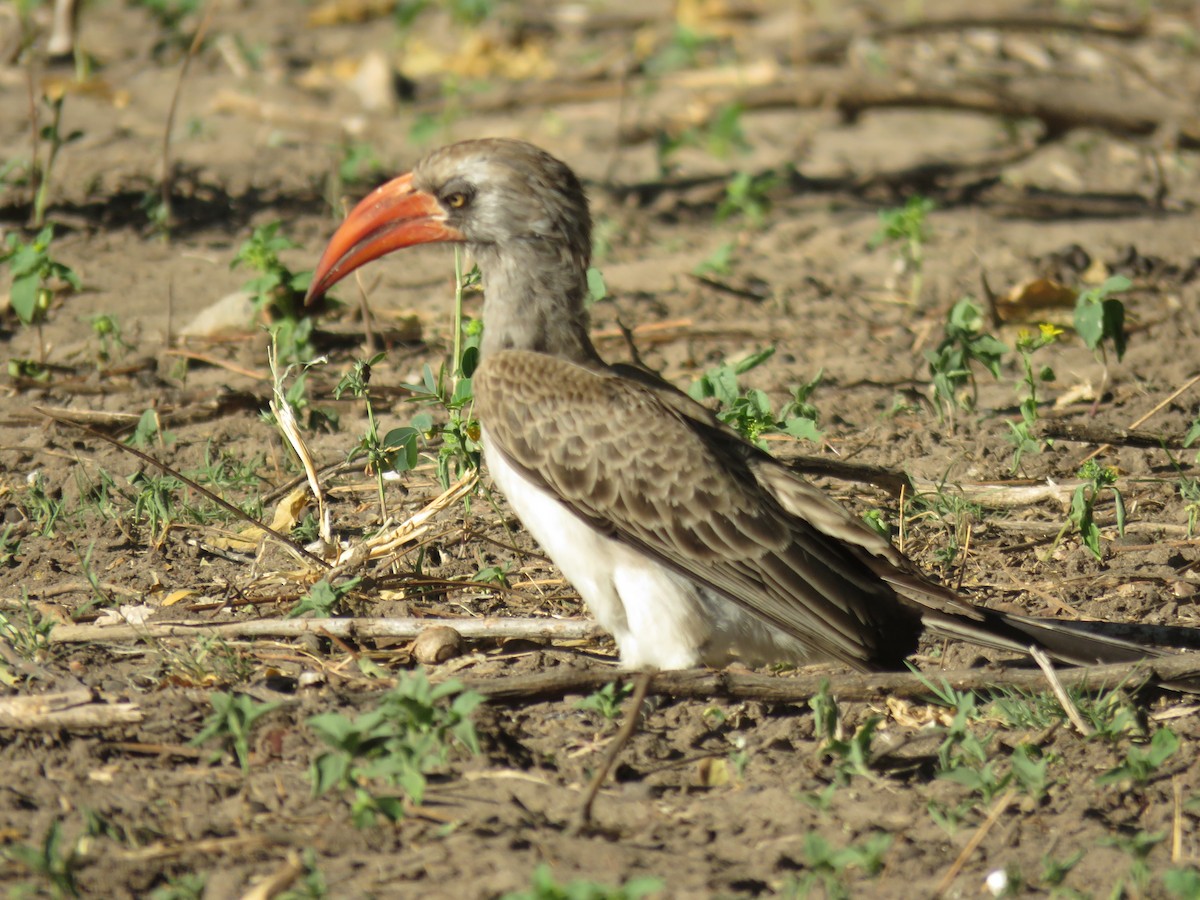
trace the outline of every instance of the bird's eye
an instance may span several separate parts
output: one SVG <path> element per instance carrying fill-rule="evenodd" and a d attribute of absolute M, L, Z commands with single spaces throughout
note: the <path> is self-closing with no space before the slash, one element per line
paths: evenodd
<path fill-rule="evenodd" d="M 468 199 L 467 195 L 462 192 L 455 192 L 447 195 L 444 199 L 445 204 L 453 209 L 460 209 L 466 206 Z"/>

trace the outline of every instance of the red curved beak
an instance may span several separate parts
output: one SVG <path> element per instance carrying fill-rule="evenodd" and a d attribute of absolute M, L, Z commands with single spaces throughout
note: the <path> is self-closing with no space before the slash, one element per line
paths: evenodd
<path fill-rule="evenodd" d="M 319 261 L 306 296 L 306 303 L 313 303 L 335 284 L 359 267 L 392 251 L 422 243 L 465 241 L 462 232 L 446 223 L 446 214 L 433 195 L 413 188 L 411 172 L 383 185 L 364 198 L 350 213 L 331 238 Z"/>

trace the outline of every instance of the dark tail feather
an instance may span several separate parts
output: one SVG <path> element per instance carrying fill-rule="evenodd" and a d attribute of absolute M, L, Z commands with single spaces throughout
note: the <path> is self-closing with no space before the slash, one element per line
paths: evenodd
<path fill-rule="evenodd" d="M 979 609 L 985 618 L 978 620 L 931 610 L 924 613 L 923 620 L 928 628 L 937 634 L 1003 650 L 1025 653 L 1031 644 L 1037 646 L 1057 661 L 1074 665 L 1133 662 L 1142 659 L 1162 656 L 1179 649 L 1200 649 L 1200 629 L 1191 628 L 1100 622 L 1066 621 L 1001 613 L 993 610 Z"/>

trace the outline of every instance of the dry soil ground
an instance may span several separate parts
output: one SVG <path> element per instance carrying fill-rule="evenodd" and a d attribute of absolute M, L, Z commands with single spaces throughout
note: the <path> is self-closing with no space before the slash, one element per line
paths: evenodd
<path fill-rule="evenodd" d="M 487 134 L 526 137 L 568 160 L 584 178 L 598 219 L 596 256 L 609 292 L 592 310 L 598 345 L 614 360 L 632 352 L 682 386 L 713 366 L 771 345 L 775 357 L 743 378 L 778 405 L 819 371 L 820 446 L 772 438 L 775 451 L 868 463 L 924 481 L 926 498 L 842 480 L 822 484 L 858 510 L 876 510 L 920 565 L 979 602 L 1054 616 L 1197 624 L 1196 450 L 1180 446 L 1196 418 L 1200 333 L 1196 223 L 1200 20 L 1190 2 L 1113 5 L 989 2 L 964 23 L 956 4 L 856 3 L 372 4 L 214 3 L 170 128 L 172 224 L 164 235 L 159 210 L 163 137 L 186 49 L 204 16 L 181 0 L 96 0 L 81 9 L 77 64 L 42 59 L 44 9 L 26 23 L 7 5 L 0 77 L 0 225 L 12 240 L 31 240 L 31 107 L 46 127 L 60 95 L 63 145 L 47 175 L 52 257 L 77 272 L 83 289 L 56 293 L 39 331 L 2 312 L 0 347 L 11 365 L 0 396 L 0 594 L 3 700 L 82 689 L 84 719 L 65 724 L 6 707 L 0 734 L 0 879 L 14 895 L 435 897 L 558 896 L 638 896 L 638 878 L 657 878 L 656 896 L 977 896 L 998 869 L 1015 895 L 1200 897 L 1197 708 L 1189 696 L 1147 687 L 1079 699 L 1100 734 L 1083 737 L 1041 687 L 1022 699 L 985 692 L 944 705 L 842 693 L 835 729 L 806 703 L 669 694 L 647 716 L 596 802 L 594 827 L 571 831 L 585 785 L 621 721 L 575 705 L 583 694 L 511 697 L 476 710 L 477 756 L 457 745 L 395 822 L 355 812 L 351 786 L 314 797 L 309 767 L 327 749 L 310 718 L 380 709 L 385 690 L 415 665 L 406 639 L 191 635 L 131 641 L 65 631 L 138 608 L 153 622 L 280 622 L 320 573 L 275 547 L 221 549 L 221 534 L 243 528 L 190 488 L 162 484 L 153 466 L 34 409 L 51 408 L 125 439 L 144 410 L 158 410 L 146 452 L 267 517 L 299 471 L 263 411 L 270 397 L 264 334 L 242 313 L 220 335 L 182 337 L 192 319 L 254 275 L 229 265 L 254 228 L 281 221 L 291 270 L 311 269 L 342 207 L 441 142 Z M 369 579 L 337 605 L 343 616 L 582 616 L 578 599 L 490 499 L 450 503 L 399 553 L 361 568 Z M 421 412 L 401 386 L 445 358 L 452 331 L 453 259 L 435 248 L 381 263 L 363 273 L 381 359 L 371 379 L 375 412 L 389 428 Z M 1014 466 L 1010 424 L 1022 420 L 1018 331 L 1070 320 L 1073 292 L 1110 274 L 1127 275 L 1128 353 L 1105 366 L 1071 331 L 1033 357 L 1057 376 L 1040 386 L 1036 435 L 1059 437 Z M 986 309 L 984 277 L 1008 322 L 983 324 L 1009 347 L 996 380 L 979 367 L 977 408 L 941 418 L 929 401 L 929 363 L 951 305 L 969 293 Z M 339 429 L 305 432 L 319 465 L 342 462 L 367 428 L 363 402 L 331 391 L 354 360 L 369 357 L 352 284 L 312 340 L 330 360 L 306 376 L 310 406 L 337 413 Z M 485 686 L 516 675 L 616 674 L 610 645 L 594 639 L 572 642 L 478 640 L 428 673 Z M 1063 527 L 1077 471 L 1089 455 L 1118 472 L 1128 521 L 1122 538 L 1109 492 L 1096 505 L 1102 560 Z M 337 535 L 358 543 L 380 526 L 375 485 L 358 464 L 328 476 Z M 881 211 L 919 195 L 932 200 L 916 289 L 895 242 L 872 247 Z M 401 522 L 442 491 L 426 463 L 386 487 L 388 511 Z M 235 730 L 255 703 L 278 703 L 250 727 L 243 769 L 228 730 L 195 747 L 217 698 L 235 703 L 224 723 Z M 972 648 L 934 645 L 916 661 L 930 674 L 982 664 Z M 1065 287 L 1066 307 L 1003 303 L 1039 276 Z M 1040 496 L 978 501 L 978 485 L 1060 485 Z M 363 776 L 360 798 L 402 796 L 401 789 Z M 121 341 L 96 333 L 95 316 L 115 318 Z"/>

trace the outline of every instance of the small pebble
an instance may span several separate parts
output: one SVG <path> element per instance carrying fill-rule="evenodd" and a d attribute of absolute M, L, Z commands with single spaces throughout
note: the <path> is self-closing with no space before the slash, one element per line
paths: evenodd
<path fill-rule="evenodd" d="M 422 631 L 415 640 L 412 647 L 413 658 L 423 665 L 439 664 L 459 655 L 462 650 L 462 637 L 456 630 L 447 626 L 432 626 Z"/>
<path fill-rule="evenodd" d="M 987 889 L 992 896 L 997 897 L 1001 896 L 1007 889 L 1009 885 L 1009 879 L 1006 871 L 1002 869 L 997 869 L 989 873 L 985 881 Z"/>

